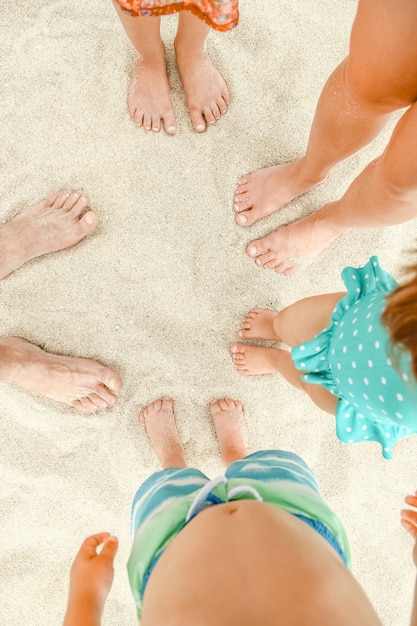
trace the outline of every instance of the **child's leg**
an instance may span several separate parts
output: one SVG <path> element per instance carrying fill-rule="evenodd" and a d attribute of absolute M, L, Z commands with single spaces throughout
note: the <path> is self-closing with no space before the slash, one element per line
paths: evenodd
<path fill-rule="evenodd" d="M 262 339 L 283 342 L 292 347 L 313 338 L 330 324 L 331 316 L 336 305 L 346 292 L 335 293 L 323 294 L 302 299 L 285 308 L 279 312 L 256 308 L 248 313 L 238 333 L 239 337 L 243 339 Z"/>
<path fill-rule="evenodd" d="M 281 341 L 292 347 L 312 339 L 329 325 L 332 313 L 339 300 L 346 294 L 343 293 L 334 293 L 315 296 L 303 299 L 275 314 L 270 310 L 255 309 L 247 315 L 238 336 L 245 339 L 256 338 Z M 292 360 L 291 355 L 287 350 L 260 346 L 253 346 L 238 343 L 231 346 L 232 356 L 235 366 L 242 375 L 257 375 L 273 373 L 280 373 L 291 385 L 307 393 L 315 404 L 325 411 L 334 414 L 337 400 L 330 392 L 320 386 L 306 383 L 301 379 L 302 372 L 296 369 Z"/>
<path fill-rule="evenodd" d="M 156 454 L 161 464 L 162 469 L 175 468 L 187 468 L 184 450 L 178 436 L 173 409 L 174 401 L 168 397 L 164 397 L 147 406 L 140 414 L 140 419 L 145 425 L 148 434 Z"/>
<path fill-rule="evenodd" d="M 170 95 L 170 88 L 167 75 L 165 56 L 165 47 L 160 35 L 160 17 L 132 17 L 122 11 L 118 3 L 114 1 L 115 7 L 121 22 L 130 40 L 140 57 L 136 62 L 132 81 L 130 86 L 128 98 L 128 107 L 131 118 L 138 126 L 142 126 L 147 130 L 158 132 L 161 127 L 161 119 L 166 132 L 173 135 L 176 131 L 176 124 L 173 107 Z"/>
<path fill-rule="evenodd" d="M 230 98 L 227 85 L 217 69 L 213 64 L 204 50 L 204 45 L 210 29 L 204 22 L 187 11 L 182 11 L 179 15 L 178 28 L 175 43 L 175 47 L 177 62 L 193 127 L 198 132 L 204 131 L 208 125 L 213 124 L 226 112 Z"/>
<path fill-rule="evenodd" d="M 239 421 L 243 419 L 243 407 L 242 402 L 226 398 L 210 402 L 210 410 L 214 424 L 223 462 L 226 467 L 234 461 L 244 458 L 248 453 L 243 441 L 239 426 Z"/>

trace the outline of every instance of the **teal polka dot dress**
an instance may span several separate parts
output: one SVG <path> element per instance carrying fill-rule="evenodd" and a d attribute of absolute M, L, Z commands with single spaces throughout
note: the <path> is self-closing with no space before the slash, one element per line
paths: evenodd
<path fill-rule="evenodd" d="M 374 256 L 366 265 L 360 268 L 346 267 L 341 274 L 348 293 L 338 303 L 333 313 L 330 325 L 313 339 L 292 349 L 292 357 L 297 369 L 307 371 L 301 376 L 306 382 L 321 385 L 339 398 L 336 410 L 336 430 L 339 440 L 348 443 L 371 440 L 380 442 L 383 456 L 387 459 L 392 458 L 392 449 L 396 441 L 417 432 L 417 383 L 411 371 L 411 358 L 409 353 L 395 349 L 390 342 L 387 332 L 381 321 L 381 315 L 384 309 L 386 296 L 397 287 L 396 281 L 379 266 L 378 258 Z"/>

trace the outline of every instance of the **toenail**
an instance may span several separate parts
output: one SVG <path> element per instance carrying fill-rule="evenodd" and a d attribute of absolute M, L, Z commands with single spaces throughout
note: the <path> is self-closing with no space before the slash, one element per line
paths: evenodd
<path fill-rule="evenodd" d="M 116 390 L 117 386 L 117 382 L 114 378 L 110 380 L 108 385 L 110 389 L 115 390 Z"/>
<path fill-rule="evenodd" d="M 250 256 L 256 256 L 257 252 L 256 248 L 252 246 L 250 247 L 249 247 L 247 251 Z"/>
<path fill-rule="evenodd" d="M 260 259 L 256 259 L 255 262 L 258 266 L 262 265 L 262 263 Z"/>
<path fill-rule="evenodd" d="M 238 222 L 241 224 L 245 224 L 247 222 L 247 218 L 243 215 L 239 215 L 238 218 Z"/>
<path fill-rule="evenodd" d="M 203 131 L 205 129 L 204 125 L 200 124 L 196 126 L 196 130 L 199 131 Z"/>
<path fill-rule="evenodd" d="M 91 224 L 92 224 L 94 220 L 93 219 L 92 212 L 90 211 L 86 213 L 85 218 L 86 223 Z"/>
<path fill-rule="evenodd" d="M 175 133 L 176 131 L 176 127 L 174 126 L 169 126 L 168 128 L 168 132 L 171 133 Z"/>

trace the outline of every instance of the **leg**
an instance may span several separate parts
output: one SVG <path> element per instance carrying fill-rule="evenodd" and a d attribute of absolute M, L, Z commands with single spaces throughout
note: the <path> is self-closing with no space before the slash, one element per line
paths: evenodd
<path fill-rule="evenodd" d="M 187 467 L 184 450 L 179 438 L 176 426 L 173 409 L 174 401 L 168 397 L 164 397 L 147 406 L 140 414 L 140 420 L 144 423 L 153 447 L 163 469 L 174 468 L 183 468 Z"/>
<path fill-rule="evenodd" d="M 0 225 L 0 279 L 4 278 L 27 261 L 36 257 L 73 246 L 96 229 L 98 222 L 96 214 L 90 210 L 85 212 L 90 200 L 87 197 L 78 193 L 56 193 L 49 196 L 44 200 L 17 215 L 12 221 Z"/>
<path fill-rule="evenodd" d="M 117 392 L 121 386 L 121 380 L 119 374 L 115 371 L 89 359 L 58 356 L 46 352 L 22 338 L 16 337 L 10 337 L 0 341 L 0 381 L 13 382 L 26 390 L 44 395 L 49 398 L 71 406 L 80 412 L 86 412 L 108 407 L 114 404 L 117 400 Z"/>
<path fill-rule="evenodd" d="M 160 35 L 160 17 L 132 17 L 122 11 L 118 3 L 114 1 L 116 11 L 129 39 L 140 56 L 135 65 L 134 72 L 128 95 L 128 107 L 131 118 L 138 126 L 142 126 L 146 130 L 159 131 L 161 127 L 161 119 L 165 131 L 169 134 L 174 134 L 176 130 L 176 124 L 173 107 L 170 95 L 170 88 L 167 75 L 165 56 L 165 47 Z"/>
<path fill-rule="evenodd" d="M 339 301 L 345 294 L 344 292 L 323 294 L 302 299 L 278 312 L 256 308 L 248 313 L 238 333 L 239 338 L 246 339 L 262 339 L 283 342 L 292 347 L 299 344 L 310 340 L 330 324 L 332 312 Z"/>
<path fill-rule="evenodd" d="M 323 180 L 333 166 L 371 141 L 380 131 L 393 111 L 413 104 L 417 96 L 417 82 L 414 69 L 417 61 L 417 5 L 411 0 L 386 0 L 382 3 L 376 0 L 361 0 L 352 30 L 349 56 L 333 73 L 326 84 L 319 100 L 305 157 L 296 162 L 264 169 L 240 179 L 235 199 L 236 222 L 246 227 L 278 209 Z"/>
<path fill-rule="evenodd" d="M 175 41 L 175 49 L 178 66 L 193 127 L 198 132 L 202 132 L 210 125 L 215 123 L 226 111 L 230 98 L 226 83 L 217 69 L 212 63 L 204 49 L 205 42 L 210 29 L 205 23 L 187 11 L 183 11 L 179 14 L 178 29 Z"/>
<path fill-rule="evenodd" d="M 227 467 L 234 461 L 244 458 L 248 453 L 243 441 L 239 426 L 239 422 L 243 419 L 243 406 L 240 401 L 233 400 L 229 398 L 226 398 L 210 402 L 210 410 L 219 444 L 223 463 Z"/>
<path fill-rule="evenodd" d="M 252 242 L 247 249 L 249 256 L 255 257 L 257 264 L 287 274 L 293 273 L 301 261 L 315 257 L 335 238 L 352 228 L 374 228 L 378 226 L 388 226 L 407 222 L 417 216 L 417 170 L 415 166 L 417 158 L 417 145 L 415 138 L 417 131 L 417 103 L 408 109 L 397 124 L 387 147 L 382 156 L 369 164 L 353 182 L 340 200 L 326 205 L 316 213 L 272 233 L 263 239 Z"/>

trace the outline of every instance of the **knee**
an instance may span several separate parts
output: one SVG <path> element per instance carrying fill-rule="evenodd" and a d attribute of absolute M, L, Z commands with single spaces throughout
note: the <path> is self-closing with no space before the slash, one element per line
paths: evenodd
<path fill-rule="evenodd" d="M 274 318 L 273 325 L 275 333 L 283 342 L 292 347 L 298 343 L 296 333 L 293 328 L 293 316 L 290 311 L 290 306 L 284 309 Z"/>
<path fill-rule="evenodd" d="M 356 67 L 357 63 L 352 63 L 348 57 L 344 65 L 342 71 L 342 82 L 347 96 L 352 102 L 362 106 L 366 106 L 382 114 L 388 114 L 394 111 L 410 106 L 414 101 L 413 96 L 397 91 L 390 84 L 388 88 L 383 80 L 379 84 L 362 69 Z"/>
<path fill-rule="evenodd" d="M 415 202 L 417 199 L 417 172 L 414 172 L 412 167 L 410 171 L 409 163 L 407 163 L 407 155 L 403 155 L 405 160 L 397 155 L 391 153 L 387 149 L 380 159 L 380 172 L 381 186 L 388 197 L 397 202 Z"/>

